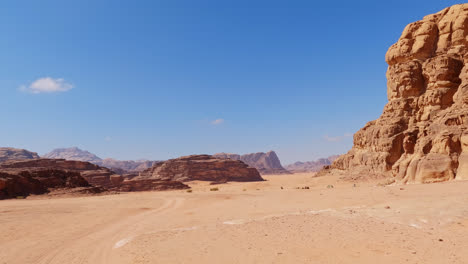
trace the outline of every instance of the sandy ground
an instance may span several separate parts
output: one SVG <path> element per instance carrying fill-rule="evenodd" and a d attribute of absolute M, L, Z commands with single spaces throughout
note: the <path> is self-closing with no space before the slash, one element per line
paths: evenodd
<path fill-rule="evenodd" d="M 52 199 L 34 198 L 0 201 L 0 264 L 31 263 L 267 263 L 468 263 L 468 182 L 452 182 L 428 185 L 378 186 L 373 182 L 352 184 L 340 181 L 333 177 L 313 178 L 310 173 L 278 176 L 265 176 L 268 181 L 252 183 L 232 183 L 214 186 L 201 182 L 190 182 L 194 192 L 181 191 L 128 193 L 116 195 Z M 217 186 L 220 191 L 209 191 Z M 307 186 L 311 189 L 295 189 Z"/>

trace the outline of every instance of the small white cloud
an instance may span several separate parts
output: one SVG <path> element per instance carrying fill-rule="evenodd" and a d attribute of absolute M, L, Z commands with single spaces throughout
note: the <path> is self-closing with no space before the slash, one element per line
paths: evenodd
<path fill-rule="evenodd" d="M 339 142 L 345 139 L 346 138 L 354 136 L 350 133 L 345 133 L 345 134 L 341 136 L 337 136 L 333 137 L 326 135 L 324 137 L 325 140 L 331 142 Z"/>
<path fill-rule="evenodd" d="M 113 139 L 109 136 L 107 136 L 103 139 L 108 142 L 112 140 Z"/>
<path fill-rule="evenodd" d="M 224 123 L 224 119 L 220 119 L 222 118 L 214 120 L 210 123 L 214 125 L 219 125 L 223 123 Z"/>
<path fill-rule="evenodd" d="M 70 90 L 74 87 L 73 86 L 72 84 L 68 83 L 63 79 L 61 78 L 55 79 L 48 77 L 43 77 L 45 78 L 40 78 L 36 80 L 29 85 L 28 86 L 24 85 L 20 87 L 20 90 L 25 92 L 34 93 L 32 94 L 46 93 L 65 92 Z"/>

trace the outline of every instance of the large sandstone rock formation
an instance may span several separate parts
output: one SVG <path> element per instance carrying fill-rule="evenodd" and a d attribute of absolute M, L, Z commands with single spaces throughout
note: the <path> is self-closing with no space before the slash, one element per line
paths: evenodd
<path fill-rule="evenodd" d="M 340 157 L 332 164 L 331 169 L 344 170 L 351 174 L 371 174 L 392 177 L 399 183 L 426 183 L 468 178 L 468 14 L 468 3 L 450 7 L 408 25 L 404 30 L 398 42 L 391 46 L 386 55 L 386 60 L 389 65 L 387 73 L 388 82 L 387 87 L 388 102 L 380 118 L 370 122 L 354 135 L 354 146 L 348 153 Z"/>
<path fill-rule="evenodd" d="M 0 199 L 14 198 L 18 196 L 27 196 L 31 194 L 44 194 L 55 188 L 68 188 L 87 187 L 87 191 L 95 193 L 101 191 L 101 189 L 92 187 L 77 171 L 66 170 L 56 167 L 51 167 L 44 163 L 39 159 L 28 161 L 14 161 L 12 160 L 0 163 Z"/>
<path fill-rule="evenodd" d="M 81 191 L 91 192 L 100 192 L 104 190 L 117 191 L 140 191 L 186 189 L 188 186 L 180 182 L 168 180 L 152 179 L 134 179 L 134 175 L 126 176 L 118 175 L 110 170 L 88 162 L 78 161 L 72 161 L 61 159 L 33 159 L 35 160 L 7 161 L 0 164 L 0 199 L 11 198 L 18 196 L 27 196 L 31 194 L 44 194 L 55 188 L 67 188 L 88 187 Z"/>
<path fill-rule="evenodd" d="M 220 158 L 208 155 L 192 155 L 157 163 L 151 168 L 140 173 L 139 176 L 133 179 L 153 179 L 179 181 L 191 181 L 193 180 L 208 181 L 219 183 L 230 181 L 262 181 L 263 179 L 255 168 L 251 168 L 246 164 L 239 160 L 236 160 Z"/>
<path fill-rule="evenodd" d="M 297 173 L 300 172 L 317 172 L 319 171 L 325 166 L 331 165 L 333 161 L 337 159 L 340 156 L 336 155 L 334 155 L 327 158 L 322 158 L 315 161 L 301 162 L 296 162 L 292 164 L 284 166 L 288 171 Z"/>
<path fill-rule="evenodd" d="M 228 153 L 219 153 L 212 155 L 215 157 L 236 160 L 240 160 L 252 167 L 256 168 L 261 174 L 289 174 L 290 172 L 285 169 L 282 165 L 278 157 L 274 151 L 270 151 L 266 153 L 262 152 L 241 155 Z"/>
<path fill-rule="evenodd" d="M 115 172 L 120 174 L 124 174 L 128 172 L 137 172 L 142 171 L 151 167 L 155 163 L 160 161 L 138 160 L 139 161 L 127 160 L 118 160 L 110 158 L 102 159 L 94 154 L 76 147 L 72 147 L 70 148 L 62 148 L 56 149 L 44 155 L 43 154 L 43 158 L 56 159 L 62 159 L 80 161 L 90 162 L 97 165 L 108 168 Z"/>
<path fill-rule="evenodd" d="M 5 147 L 1 147 L 0 150 L 0 162 L 6 161 L 9 160 L 20 160 L 31 159 L 35 159 L 39 158 L 38 154 L 37 153 L 28 151 L 23 149 L 9 148 Z"/>

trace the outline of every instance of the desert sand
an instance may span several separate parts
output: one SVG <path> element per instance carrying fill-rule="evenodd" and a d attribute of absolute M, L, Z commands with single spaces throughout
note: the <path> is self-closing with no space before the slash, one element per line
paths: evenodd
<path fill-rule="evenodd" d="M 231 183 L 213 186 L 205 182 L 190 182 L 194 192 L 178 191 L 126 193 L 99 196 L 52 198 L 41 196 L 0 201 L 0 264 L 28 263 L 377 263 L 467 263 L 468 225 L 468 211 L 465 206 L 468 201 L 468 182 L 449 182 L 427 185 L 381 186 L 377 181 L 362 183 L 345 182 L 335 177 L 316 177 L 312 174 L 266 176 L 265 182 Z M 218 191 L 209 191 L 217 186 Z"/>

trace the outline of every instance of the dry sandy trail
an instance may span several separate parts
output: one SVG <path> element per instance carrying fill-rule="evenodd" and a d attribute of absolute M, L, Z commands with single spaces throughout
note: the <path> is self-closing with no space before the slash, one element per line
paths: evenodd
<path fill-rule="evenodd" d="M 182 191 L 131 193 L 116 195 L 68 198 L 12 200 L 0 201 L 0 264 L 33 263 L 376 263 L 468 263 L 468 182 L 454 182 L 438 184 L 378 187 L 375 182 L 354 184 L 341 182 L 336 178 L 314 178 L 309 173 L 268 177 L 266 182 L 246 183 L 231 183 L 217 186 L 220 190 L 216 192 L 208 191 L 213 187 L 201 182 L 192 182 L 193 193 Z M 307 185 L 311 189 L 295 189 Z M 335 188 L 326 188 L 332 183 Z"/>

